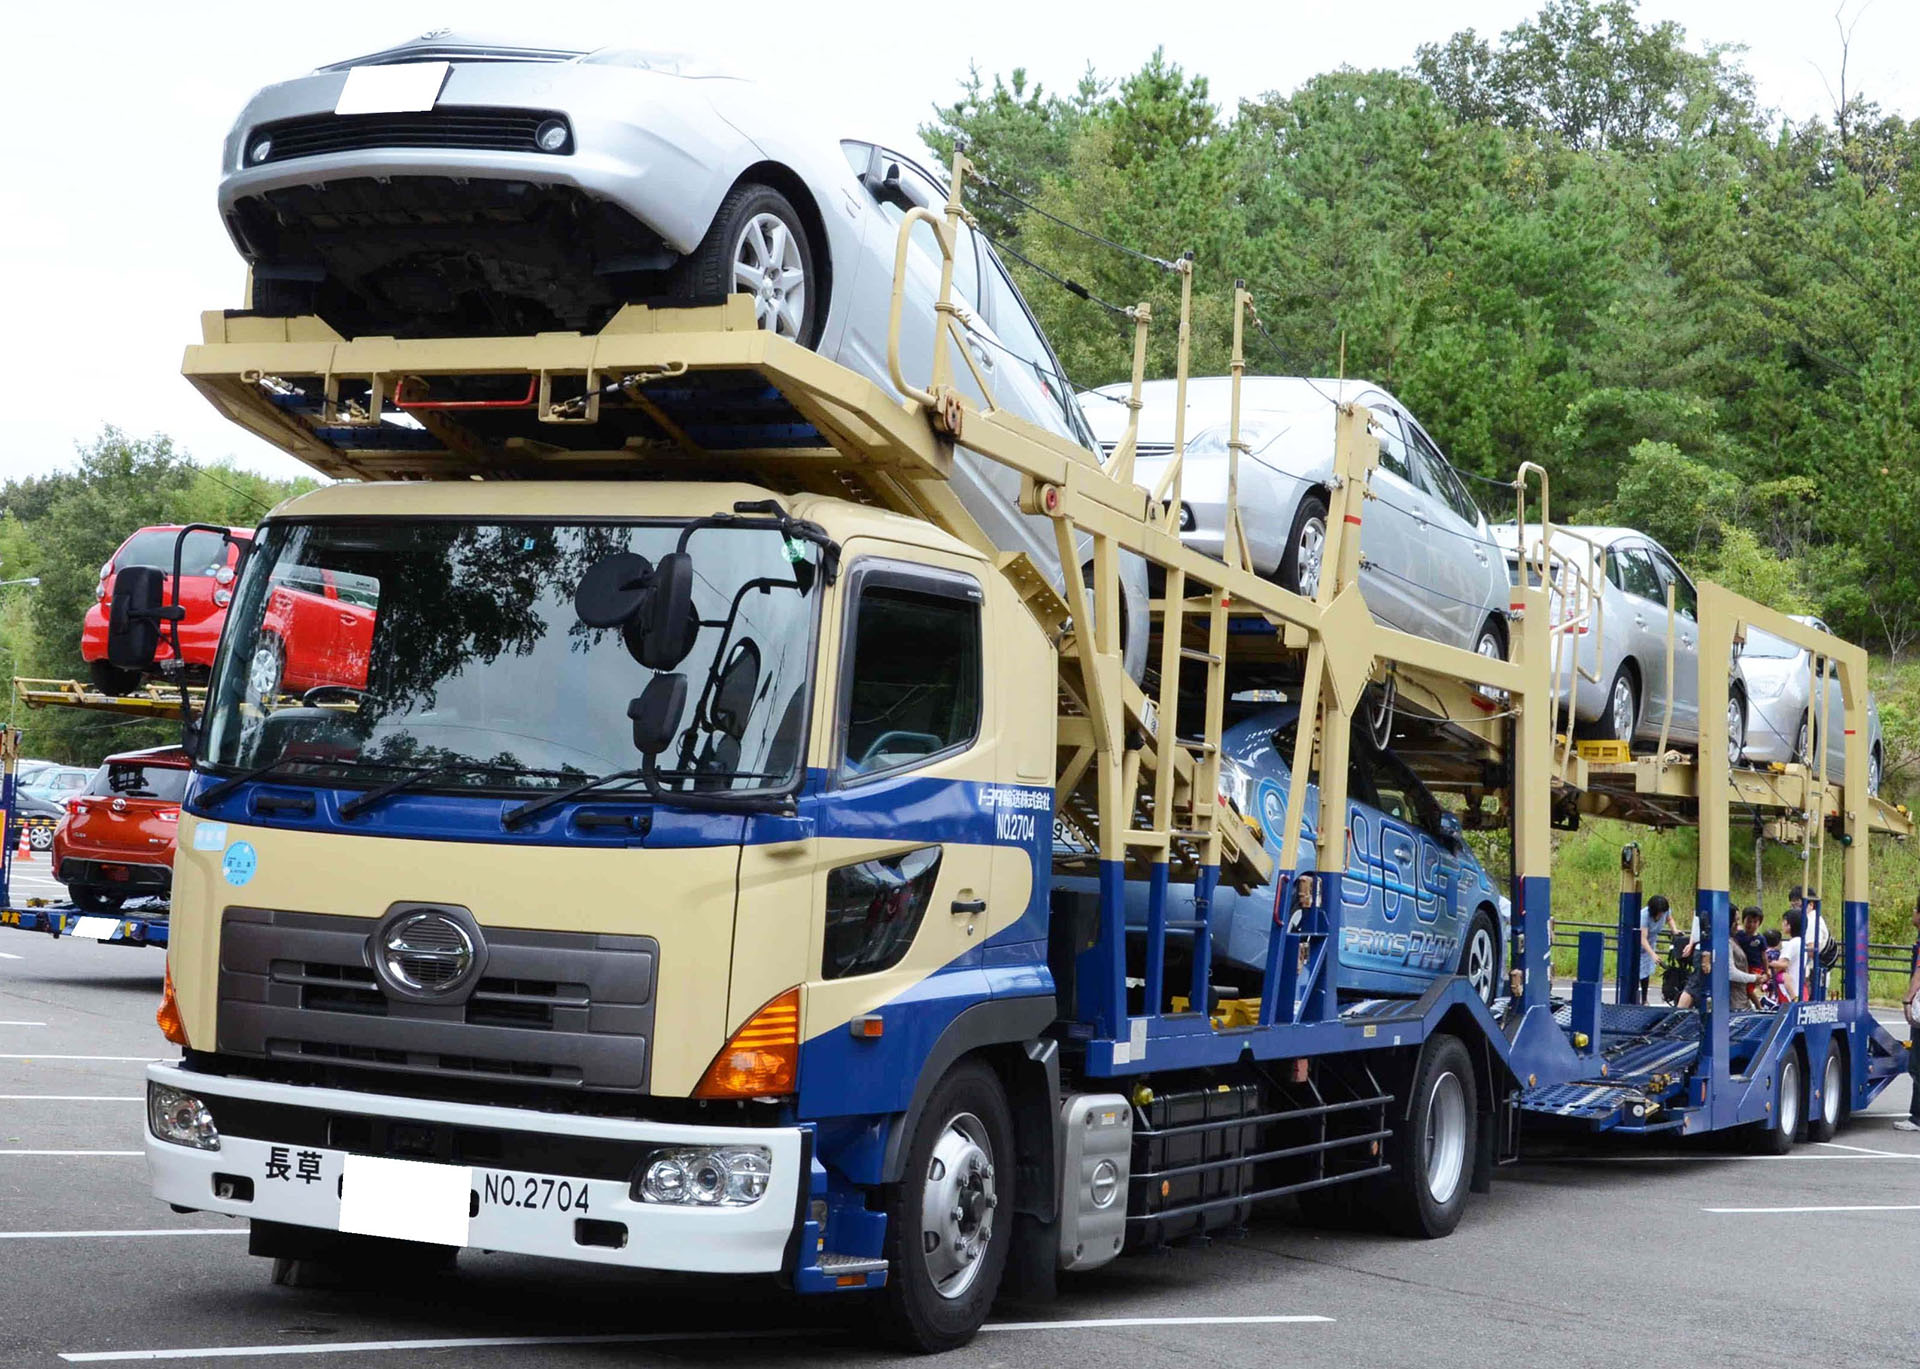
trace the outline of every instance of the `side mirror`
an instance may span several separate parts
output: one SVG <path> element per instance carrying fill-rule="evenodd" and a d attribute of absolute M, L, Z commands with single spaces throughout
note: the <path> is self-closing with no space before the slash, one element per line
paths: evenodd
<path fill-rule="evenodd" d="M 1450 843 L 1456 847 L 1463 843 L 1463 829 L 1459 815 L 1451 811 L 1442 811 L 1439 822 L 1441 835 Z"/>
<path fill-rule="evenodd" d="M 675 673 L 656 675 L 640 696 L 630 701 L 627 712 L 631 721 L 634 747 L 649 761 L 666 748 L 678 731 L 687 700 L 688 688 L 685 675 Z"/>
<path fill-rule="evenodd" d="M 862 185 L 876 201 L 882 204 L 891 204 L 905 212 L 917 206 L 902 184 L 900 167 L 898 163 L 890 160 L 885 163 L 883 172 L 871 168 L 860 177 Z"/>
<path fill-rule="evenodd" d="M 158 652 L 166 573 L 155 567 L 128 567 L 117 572 L 114 580 L 108 630 L 107 657 L 110 664 L 119 669 L 144 671 L 153 668 Z"/>
<path fill-rule="evenodd" d="M 689 654 L 701 626 L 692 601 L 693 574 L 690 556 L 682 552 L 667 554 L 656 567 L 639 554 L 623 552 L 606 556 L 590 567 L 575 590 L 575 612 L 583 624 L 597 628 L 620 628 L 629 651 L 639 663 L 655 670 L 671 670 Z"/>

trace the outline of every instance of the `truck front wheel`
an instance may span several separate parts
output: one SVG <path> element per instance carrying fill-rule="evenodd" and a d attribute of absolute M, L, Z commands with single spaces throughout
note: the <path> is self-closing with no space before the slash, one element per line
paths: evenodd
<path fill-rule="evenodd" d="M 915 1128 L 903 1180 L 889 1205 L 887 1243 L 889 1270 L 883 1321 L 889 1339 L 911 1350 L 931 1353 L 955 1348 L 970 1341 L 984 1321 L 999 1288 L 1013 1232 L 1013 1138 L 1010 1112 L 1002 1083 L 986 1064 L 973 1059 L 957 1065 L 933 1090 Z"/>

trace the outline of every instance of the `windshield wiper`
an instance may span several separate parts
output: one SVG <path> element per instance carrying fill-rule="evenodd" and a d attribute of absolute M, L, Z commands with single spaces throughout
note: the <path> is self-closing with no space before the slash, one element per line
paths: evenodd
<path fill-rule="evenodd" d="M 588 778 L 572 786 L 528 801 L 502 813 L 502 825 L 510 830 L 540 812 L 579 796 L 619 782 L 646 780 L 650 767 L 643 766 Z"/>
<path fill-rule="evenodd" d="M 196 796 L 193 802 L 203 806 L 213 805 L 241 786 L 294 766 L 330 766 L 351 769 L 363 767 L 373 763 L 344 758 L 282 757 L 223 780 Z"/>
<path fill-rule="evenodd" d="M 409 771 L 391 781 L 364 792 L 340 804 L 339 815 L 343 818 L 350 818 L 385 799 L 406 789 L 452 775 L 474 773 L 494 775 L 531 776 L 570 778 L 579 774 L 579 770 L 565 771 L 547 770 L 474 762 L 455 762 Z"/>

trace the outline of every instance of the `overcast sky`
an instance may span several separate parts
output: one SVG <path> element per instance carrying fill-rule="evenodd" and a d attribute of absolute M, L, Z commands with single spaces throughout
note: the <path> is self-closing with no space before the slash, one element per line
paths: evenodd
<path fill-rule="evenodd" d="M 1222 104 L 1293 86 L 1323 69 L 1408 65 L 1417 45 L 1469 26 L 1490 37 L 1539 9 L 1539 0 L 1266 0 L 1261 5 L 979 0 L 954 6 L 743 0 L 689 7 L 586 1 L 551 6 L 555 27 L 529 27 L 526 3 L 333 0 L 319 9 L 207 1 L 24 5 L 7 24 L 12 58 L 0 95 L 9 148 L 0 198 L 0 360 L 12 401 L 0 413 L 0 479 L 55 469 L 108 423 L 136 434 L 167 433 L 193 455 L 284 475 L 300 466 L 219 418 L 177 374 L 183 346 L 198 339 L 199 311 L 239 305 L 244 272 L 214 212 L 219 150 L 228 126 L 254 88 L 448 24 L 563 44 L 613 43 L 719 55 L 736 69 L 777 80 L 854 132 L 906 139 L 936 102 L 951 99 L 970 61 L 989 73 L 1023 65 L 1052 87 L 1070 86 L 1089 62 L 1104 76 L 1133 70 L 1158 44 L 1190 71 L 1206 74 Z M 1742 44 L 1763 103 L 1797 119 L 1831 109 L 1826 87 L 1839 68 L 1832 0 L 1642 0 L 1643 19 L 1676 19 L 1696 43 Z M 1894 111 L 1920 113 L 1920 7 L 1911 0 L 1875 0 L 1858 24 L 1849 83 Z M 949 41 L 931 31 L 936 15 L 960 25 Z"/>

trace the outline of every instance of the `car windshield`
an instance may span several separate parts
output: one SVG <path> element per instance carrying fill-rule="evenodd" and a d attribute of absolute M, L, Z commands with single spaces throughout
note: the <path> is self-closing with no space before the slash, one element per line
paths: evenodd
<path fill-rule="evenodd" d="M 1800 654 L 1801 649 L 1796 645 L 1762 630 L 1749 628 L 1742 652 L 1742 656 L 1770 659 L 1793 659 Z"/>
<path fill-rule="evenodd" d="M 160 569 L 172 574 L 177 530 L 144 530 L 131 537 L 113 561 L 116 570 L 138 567 Z M 210 575 L 227 563 L 226 542 L 219 533 L 201 530 L 189 533 L 181 550 L 180 564 L 184 575 Z"/>
<path fill-rule="evenodd" d="M 677 669 L 687 680 L 686 707 L 656 766 L 665 789 L 780 791 L 798 782 L 817 603 L 818 549 L 783 535 L 772 525 L 694 526 L 682 522 L 612 523 L 330 520 L 269 524 L 244 572 L 213 683 L 202 764 L 218 774 L 275 766 L 275 779 L 372 786 L 418 772 L 422 790 L 550 791 L 642 765 L 628 709 L 657 673 L 639 663 L 622 629 L 589 627 L 576 614 L 575 591 L 588 569 L 619 552 L 657 563 L 686 540 L 698 628 Z"/>
<path fill-rule="evenodd" d="M 184 766 L 122 762 L 108 763 L 94 774 L 86 789 L 87 795 L 150 799 L 179 803 L 184 797 L 189 772 Z"/>

